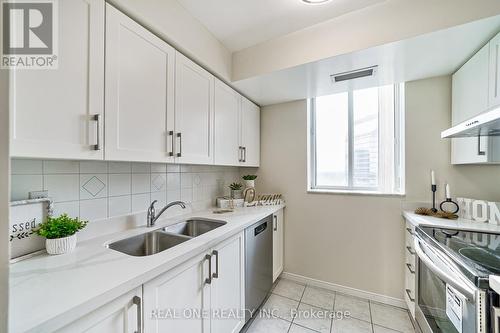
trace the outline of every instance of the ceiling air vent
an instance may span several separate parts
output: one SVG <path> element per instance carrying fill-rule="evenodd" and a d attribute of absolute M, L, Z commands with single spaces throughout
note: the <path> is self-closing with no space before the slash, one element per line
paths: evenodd
<path fill-rule="evenodd" d="M 334 83 L 351 80 L 366 77 L 373 76 L 377 73 L 376 72 L 378 66 L 374 66 L 370 67 L 359 69 L 352 71 L 335 74 L 331 75 L 331 79 Z"/>

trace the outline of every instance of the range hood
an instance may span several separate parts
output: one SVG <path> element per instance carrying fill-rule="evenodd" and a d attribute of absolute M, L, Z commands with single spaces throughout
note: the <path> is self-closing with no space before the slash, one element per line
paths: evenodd
<path fill-rule="evenodd" d="M 484 136 L 500 136 L 500 107 L 485 112 L 477 116 L 472 118 L 446 130 L 441 133 L 441 138 L 473 137 Z"/>

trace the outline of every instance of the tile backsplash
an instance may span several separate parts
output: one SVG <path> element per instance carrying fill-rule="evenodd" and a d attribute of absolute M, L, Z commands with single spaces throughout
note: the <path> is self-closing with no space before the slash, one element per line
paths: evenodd
<path fill-rule="evenodd" d="M 27 199 L 31 191 L 47 190 L 54 203 L 54 213 L 58 215 L 64 213 L 87 220 L 95 220 L 141 212 L 146 210 L 152 200 L 158 200 L 158 208 L 171 201 L 181 200 L 191 205 L 194 210 L 205 209 L 215 205 L 215 197 L 229 194 L 228 184 L 240 178 L 239 167 L 229 167 L 167 164 L 125 162 L 79 161 L 13 159 L 11 169 L 11 201 Z"/>

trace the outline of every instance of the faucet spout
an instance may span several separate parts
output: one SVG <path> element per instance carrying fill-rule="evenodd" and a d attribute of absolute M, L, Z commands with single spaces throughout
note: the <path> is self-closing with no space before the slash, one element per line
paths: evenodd
<path fill-rule="evenodd" d="M 157 200 L 154 200 L 149 207 L 147 213 L 147 227 L 151 227 L 154 226 L 158 218 L 169 208 L 177 205 L 184 209 L 186 208 L 186 204 L 184 202 L 180 201 L 174 201 L 168 204 L 160 210 L 158 214 L 156 214 L 155 207 L 156 202 L 157 204 Z"/>

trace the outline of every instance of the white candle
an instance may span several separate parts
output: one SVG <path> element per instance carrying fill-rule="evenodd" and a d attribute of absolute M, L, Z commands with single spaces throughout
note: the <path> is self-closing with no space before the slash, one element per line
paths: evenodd
<path fill-rule="evenodd" d="M 446 184 L 445 191 L 446 195 L 446 199 L 451 199 L 450 187 L 449 184 Z"/>
<path fill-rule="evenodd" d="M 431 170 L 431 185 L 436 185 L 435 176 L 434 170 Z"/>

